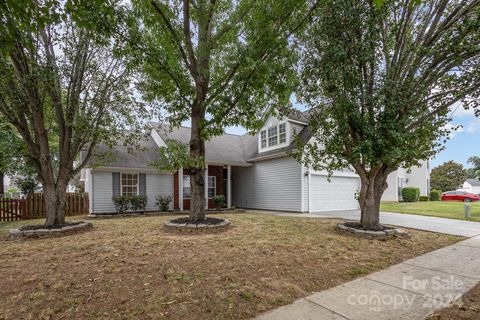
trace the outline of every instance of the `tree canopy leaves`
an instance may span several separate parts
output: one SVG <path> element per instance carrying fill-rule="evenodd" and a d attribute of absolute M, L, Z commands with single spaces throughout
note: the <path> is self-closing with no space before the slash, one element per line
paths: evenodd
<path fill-rule="evenodd" d="M 169 121 L 174 127 L 191 118 L 193 105 L 199 103 L 206 116 L 202 125 L 202 136 L 206 139 L 223 133 L 224 128 L 233 125 L 241 125 L 247 128 L 258 128 L 265 112 L 274 106 L 278 108 L 288 105 L 290 95 L 296 83 L 295 67 L 296 55 L 290 42 L 292 33 L 303 25 L 307 9 L 305 2 L 288 0 L 259 2 L 250 0 L 235 1 L 225 0 L 212 2 L 200 1 L 172 1 L 169 5 L 156 1 L 132 0 L 132 6 L 125 9 L 126 23 L 120 35 L 128 45 L 124 52 L 130 59 L 131 65 L 142 74 L 138 85 L 146 100 L 159 106 L 167 113 Z"/>
<path fill-rule="evenodd" d="M 8 174 L 12 174 L 16 172 L 23 166 L 25 162 L 24 157 L 26 152 L 26 148 L 22 140 L 18 135 L 15 129 L 11 124 L 7 122 L 0 115 L 0 173 Z"/>
<path fill-rule="evenodd" d="M 480 81 L 480 35 L 479 8 L 478 1 L 433 1 L 411 2 L 387 1 L 381 6 L 372 6 L 369 1 L 330 1 L 322 2 L 321 9 L 306 33 L 303 66 L 303 88 L 300 95 L 311 109 L 312 127 L 322 147 L 313 149 L 310 156 L 329 161 L 314 161 L 332 168 L 338 168 L 357 163 L 369 168 L 382 164 L 392 167 L 417 165 L 420 159 L 427 159 L 443 148 L 443 142 L 448 133 L 445 124 L 450 120 L 449 107 L 460 100 L 467 106 L 477 107 Z"/>
<path fill-rule="evenodd" d="M 466 108 L 478 108 L 480 99 L 480 2 L 476 0 L 385 1 L 381 3 L 364 0 L 328 0 L 321 2 L 319 9 L 303 38 L 302 71 L 302 88 L 299 96 L 309 108 L 310 129 L 313 134 L 313 142 L 305 145 L 302 152 L 297 154 L 297 158 L 317 169 L 335 170 L 353 168 L 360 177 L 362 184 L 359 199 L 362 211 L 362 224 L 366 227 L 379 228 L 379 203 L 387 184 L 387 176 L 400 166 L 408 168 L 428 159 L 444 148 L 444 143 L 450 131 L 446 125 L 450 119 L 450 107 L 459 101 Z"/>
<path fill-rule="evenodd" d="M 0 1 L 0 90 L 0 114 L 17 129 L 28 151 L 28 161 L 35 169 L 42 184 L 46 199 L 47 224 L 64 223 L 65 192 L 68 181 L 84 167 L 98 144 L 113 146 L 131 136 L 140 134 L 139 121 L 144 114 L 143 108 L 134 98 L 132 73 L 114 52 L 119 46 L 108 36 L 112 28 L 107 28 L 114 17 L 113 2 L 70 0 L 65 2 L 55 1 Z M 79 151 L 85 151 L 84 156 L 78 160 Z"/>
<path fill-rule="evenodd" d="M 473 156 L 468 159 L 468 163 L 472 165 L 473 165 L 472 172 L 473 177 L 480 179 L 480 157 L 478 156 Z"/>
<path fill-rule="evenodd" d="M 464 183 L 467 178 L 467 172 L 463 165 L 453 161 L 449 161 L 442 164 L 434 168 L 433 168 L 430 176 L 431 180 L 431 188 L 443 191 L 443 192 L 448 191 L 456 190 Z"/>

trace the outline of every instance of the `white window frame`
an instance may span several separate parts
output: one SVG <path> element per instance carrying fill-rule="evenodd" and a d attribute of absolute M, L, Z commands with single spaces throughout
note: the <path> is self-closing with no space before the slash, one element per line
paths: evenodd
<path fill-rule="evenodd" d="M 288 145 L 290 137 L 289 131 L 290 129 L 288 121 L 283 121 L 273 125 L 265 128 L 261 130 L 259 135 L 258 142 L 258 147 L 260 152 L 276 149 Z M 276 135 L 270 135 L 270 129 L 276 128 Z M 276 138 L 276 144 L 270 144 L 270 138 Z M 285 129 L 284 132 L 280 133 L 280 126 L 284 126 Z M 284 141 L 281 143 L 281 137 L 284 137 Z M 261 144 L 265 142 L 265 146 Z M 262 138 L 262 134 L 265 136 Z"/>
<path fill-rule="evenodd" d="M 207 185 L 207 191 L 208 199 L 211 199 L 216 196 L 216 191 L 217 185 L 216 180 L 216 176 L 208 176 Z M 210 196 L 210 192 L 209 192 L 212 187 L 214 190 L 213 196 Z M 213 185 L 211 188 L 210 183 L 210 178 L 213 178 Z"/>
<path fill-rule="evenodd" d="M 139 173 L 123 172 L 121 172 L 120 175 L 120 194 L 121 196 L 125 196 L 123 190 L 123 175 L 125 174 L 132 175 L 136 175 L 137 177 L 136 182 L 137 180 L 136 187 L 136 194 L 138 197 L 139 193 Z M 134 186 L 132 185 L 127 185 L 130 186 Z"/>
<path fill-rule="evenodd" d="M 267 128 L 267 141 L 268 147 L 274 147 L 278 146 L 279 142 L 279 127 L 277 124 L 276 126 L 272 126 Z M 276 141 L 271 143 L 271 139 Z M 273 133 L 271 135 L 271 131 L 275 133 Z"/>
<path fill-rule="evenodd" d="M 182 187 L 183 199 L 190 199 L 191 197 L 191 188 L 190 179 L 191 179 L 190 175 L 183 175 Z M 186 195 L 185 190 L 185 188 L 188 188 L 190 191 L 188 195 Z M 188 179 L 188 183 L 185 183 L 185 180 Z"/>
<path fill-rule="evenodd" d="M 287 139 L 287 126 L 285 122 L 278 124 L 278 145 L 280 145 L 286 143 Z M 280 127 L 283 126 L 284 130 L 285 131 L 281 132 Z M 284 141 L 282 143 L 282 136 L 284 137 Z"/>
<path fill-rule="evenodd" d="M 262 131 L 261 129 L 260 136 L 260 147 L 263 149 L 267 147 L 267 129 L 263 129 Z M 264 143 L 265 145 L 262 144 Z"/>

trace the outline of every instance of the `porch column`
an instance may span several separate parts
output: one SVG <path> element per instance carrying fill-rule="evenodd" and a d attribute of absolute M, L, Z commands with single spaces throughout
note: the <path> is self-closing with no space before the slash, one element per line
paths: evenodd
<path fill-rule="evenodd" d="M 231 170 L 231 165 L 228 165 L 227 168 L 227 204 L 227 208 L 230 208 L 231 206 Z"/>
<path fill-rule="evenodd" d="M 205 180 L 204 178 L 205 196 L 206 203 L 205 206 L 207 210 L 208 208 L 208 164 L 205 164 L 206 168 L 205 169 Z"/>
<path fill-rule="evenodd" d="M 179 191 L 178 189 L 179 195 L 179 208 L 182 212 L 183 210 L 183 168 L 180 168 L 178 172 L 178 176 L 179 182 L 178 180 L 178 185 Z"/>

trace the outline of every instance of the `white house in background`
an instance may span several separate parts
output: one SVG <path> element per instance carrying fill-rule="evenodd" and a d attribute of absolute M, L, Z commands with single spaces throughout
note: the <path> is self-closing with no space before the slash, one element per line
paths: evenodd
<path fill-rule="evenodd" d="M 234 207 L 299 212 L 311 212 L 359 209 L 359 204 L 355 197 L 360 187 L 359 177 L 352 171 L 336 171 L 329 180 L 326 172 L 316 171 L 299 163 L 289 156 L 288 152 L 296 147 L 294 136 L 298 134 L 302 141 L 308 142 L 311 138 L 305 113 L 293 112 L 288 116 L 282 119 L 270 117 L 256 134 L 233 135 L 227 134 L 212 139 L 206 142 L 206 174 L 208 178 L 205 194 L 209 209 L 214 207 L 212 197 L 216 195 L 225 195 L 227 207 Z M 190 185 L 188 171 L 181 169 L 176 172 L 159 172 L 150 165 L 158 156 L 160 147 L 165 146 L 166 140 L 171 139 L 188 144 L 190 136 L 190 128 L 182 127 L 171 130 L 168 126 L 152 122 L 151 131 L 146 140 L 142 142 L 142 150 L 132 154 L 120 143 L 114 151 L 117 159 L 104 166 L 84 169 L 85 187 L 90 197 L 90 212 L 97 214 L 114 212 L 112 197 L 118 195 L 144 195 L 148 197 L 147 210 L 156 210 L 154 198 L 158 195 L 172 195 L 174 200 L 170 209 L 181 210 L 188 210 L 190 206 Z M 389 175 L 389 187 L 383 200 L 398 201 L 399 188 L 406 186 L 420 187 L 422 195 L 427 195 L 429 190 L 429 174 L 428 161 L 417 168 L 412 168 L 411 173 L 401 169 Z"/>
<path fill-rule="evenodd" d="M 467 179 L 463 184 L 462 188 L 459 189 L 460 191 L 464 191 L 476 194 L 480 194 L 480 180 L 478 179 Z"/>
<path fill-rule="evenodd" d="M 416 166 L 412 167 L 408 170 L 404 168 L 400 168 L 394 172 L 389 175 L 387 180 L 388 188 L 383 194 L 382 201 L 401 201 L 401 189 L 405 187 L 416 187 L 420 189 L 420 195 L 428 196 L 430 192 L 430 163 L 427 159 L 427 161 L 421 161 L 420 166 Z"/>
<path fill-rule="evenodd" d="M 8 175 L 4 175 L 3 182 L 2 181 L 5 193 L 7 193 L 10 188 L 10 180 L 11 180 L 9 176 Z"/>

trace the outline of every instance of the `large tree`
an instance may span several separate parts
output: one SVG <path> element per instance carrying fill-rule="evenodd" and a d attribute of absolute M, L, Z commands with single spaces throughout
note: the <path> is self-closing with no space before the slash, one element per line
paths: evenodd
<path fill-rule="evenodd" d="M 129 10 L 131 18 L 126 32 L 119 32 L 119 36 L 131 46 L 127 53 L 143 75 L 140 85 L 148 101 L 156 102 L 166 110 L 170 124 L 175 127 L 185 120 L 191 119 L 191 134 L 189 148 L 191 169 L 191 195 L 190 220 L 197 221 L 205 219 L 205 180 L 204 173 L 205 141 L 222 133 L 227 126 L 242 125 L 247 128 L 257 128 L 267 109 L 273 106 L 280 107 L 287 105 L 295 80 L 295 55 L 291 49 L 291 35 L 301 27 L 315 7 L 316 1 L 308 8 L 303 0 L 271 0 L 259 2 L 252 0 L 221 0 L 217 1 L 195 0 L 175 0 L 168 2 L 137 0 Z"/>
<path fill-rule="evenodd" d="M 109 4 L 102 1 L 0 1 L 0 111 L 7 121 L 14 125 L 28 149 L 28 159 L 36 171 L 44 191 L 46 208 L 46 225 L 63 224 L 67 185 L 70 179 L 81 170 L 89 160 L 96 145 L 100 143 L 112 145 L 128 132 L 135 132 L 136 124 L 135 117 L 136 105 L 132 99 L 129 73 L 121 61 L 112 54 L 113 43 L 109 39 L 91 31 L 91 26 L 108 28 L 114 16 Z M 80 150 L 85 150 L 85 157 L 76 163 Z"/>
<path fill-rule="evenodd" d="M 455 190 L 463 185 L 468 176 L 467 171 L 462 164 L 457 163 L 453 161 L 448 161 L 432 169 L 431 174 L 431 188 L 443 191 Z"/>
<path fill-rule="evenodd" d="M 468 163 L 472 165 L 474 167 L 472 168 L 471 169 L 471 177 L 480 179 L 480 157 L 478 156 L 473 156 L 468 159 Z"/>
<path fill-rule="evenodd" d="M 418 165 L 420 160 L 429 158 L 442 148 L 442 144 L 449 131 L 446 126 L 449 120 L 449 108 L 456 102 L 463 102 L 466 107 L 477 107 L 480 90 L 480 1 L 476 0 L 412 0 L 390 1 L 350 0 L 326 0 L 321 2 L 318 12 L 304 37 L 302 74 L 303 88 L 299 95 L 310 109 L 312 141 L 303 148 L 303 161 L 317 169 L 340 170 L 351 168 L 360 176 L 359 200 L 363 227 L 374 230 L 380 229 L 379 209 L 381 198 L 387 187 L 387 176 L 400 166 L 407 167 Z"/>

